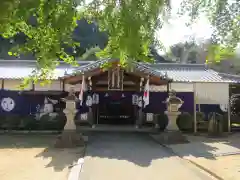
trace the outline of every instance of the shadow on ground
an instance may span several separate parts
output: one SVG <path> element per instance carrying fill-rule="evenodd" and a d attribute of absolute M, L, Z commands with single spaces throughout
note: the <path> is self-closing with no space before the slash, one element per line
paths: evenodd
<path fill-rule="evenodd" d="M 88 143 L 86 151 L 86 156 L 96 158 L 101 158 L 122 160 L 130 162 L 142 167 L 148 167 L 154 160 L 172 157 L 176 155 L 163 146 L 158 144 L 146 133 L 135 133 L 103 132 L 95 132 L 88 134 Z M 43 148 L 42 152 L 35 155 L 36 158 L 51 158 L 50 162 L 45 167 L 53 167 L 56 171 L 60 171 L 66 167 L 72 165 L 80 158 L 84 155 L 84 148 L 62 149 L 56 149 L 52 147 L 57 138 L 57 135 L 27 135 L 0 135 L 0 148 L 2 149 L 6 148 L 11 149 L 38 148 Z M 220 153 L 239 151 L 240 147 L 239 138 L 231 139 L 233 138 L 217 139 L 200 138 L 192 136 L 189 137 L 191 143 L 174 145 L 170 145 L 176 154 L 183 157 L 188 156 L 203 157 L 213 159 Z"/>
<path fill-rule="evenodd" d="M 214 159 L 217 157 L 227 155 L 231 155 L 240 154 L 240 141 L 239 143 L 240 134 L 235 134 L 231 135 L 219 138 L 213 138 L 206 136 L 208 135 L 195 136 L 187 135 L 187 139 L 188 139 L 190 143 L 173 145 L 169 145 L 168 147 L 169 147 L 177 154 L 181 157 L 192 156 L 197 158 L 202 157 L 206 158 L 207 159 Z"/>
<path fill-rule="evenodd" d="M 189 139 L 190 143 L 174 145 L 169 145 L 170 149 L 171 148 L 175 150 L 171 152 L 168 148 L 156 143 L 148 134 L 140 133 L 131 133 L 103 132 L 99 133 L 96 132 L 89 135 L 89 141 L 86 153 L 86 156 L 93 157 L 112 159 L 125 160 L 133 163 L 139 166 L 145 167 L 150 165 L 153 162 L 151 161 L 163 158 L 167 158 L 178 155 L 182 157 L 187 156 L 204 157 L 210 159 L 214 159 L 220 154 L 225 154 L 229 153 L 240 152 L 240 145 L 239 141 L 234 140 L 231 138 L 211 139 L 205 137 L 195 138 L 190 137 Z"/>
<path fill-rule="evenodd" d="M 27 134 L 25 135 L 0 135 L 0 150 L 3 149 L 16 150 L 16 152 L 21 150 L 26 151 L 26 159 L 28 158 L 27 155 L 27 151 L 31 151 L 35 148 L 37 149 L 41 149 L 39 154 L 39 150 L 36 155 L 35 153 L 35 158 L 38 158 L 49 159 L 48 163 L 45 166 L 46 168 L 53 167 L 55 171 L 61 171 L 65 168 L 67 167 L 71 167 L 73 164 L 77 162 L 79 158 L 83 157 L 84 152 L 84 148 L 62 149 L 57 149 L 53 147 L 54 144 L 57 138 L 57 135 L 33 135 Z M 33 154 L 32 152 L 31 155 Z"/>

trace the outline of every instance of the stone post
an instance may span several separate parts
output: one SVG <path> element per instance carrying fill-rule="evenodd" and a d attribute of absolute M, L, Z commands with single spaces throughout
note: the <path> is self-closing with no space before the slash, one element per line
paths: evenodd
<path fill-rule="evenodd" d="M 158 115 L 159 114 L 153 114 L 153 120 L 155 128 L 155 129 L 159 129 Z"/>
<path fill-rule="evenodd" d="M 136 128 L 141 128 L 142 126 L 142 125 L 144 118 L 144 114 L 142 110 L 142 109 L 141 107 L 138 111 L 138 116 L 136 122 Z"/>

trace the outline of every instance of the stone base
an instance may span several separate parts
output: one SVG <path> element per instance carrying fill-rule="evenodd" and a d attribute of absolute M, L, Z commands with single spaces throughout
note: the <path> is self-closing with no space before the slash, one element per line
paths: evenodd
<path fill-rule="evenodd" d="M 162 132 L 159 134 L 151 135 L 153 139 L 157 141 L 158 143 L 163 144 L 169 145 L 170 144 L 182 144 L 187 143 L 189 142 L 185 136 L 179 131 L 164 131 L 166 132 Z"/>
<path fill-rule="evenodd" d="M 81 146 L 79 147 L 85 146 L 84 140 L 81 134 L 78 133 L 77 134 L 75 130 L 64 130 L 61 135 L 60 134 L 54 146 L 56 148 L 72 148 L 77 147 Z"/>
<path fill-rule="evenodd" d="M 167 126 L 166 129 L 170 131 L 179 131 L 179 129 L 176 122 L 178 115 L 182 113 L 180 112 L 171 112 L 165 111 L 165 113 L 168 117 L 169 121 Z"/>

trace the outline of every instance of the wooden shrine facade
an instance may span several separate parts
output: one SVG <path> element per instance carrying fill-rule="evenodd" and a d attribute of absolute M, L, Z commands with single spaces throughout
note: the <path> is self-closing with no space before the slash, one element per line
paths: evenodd
<path fill-rule="evenodd" d="M 139 127 L 143 124 L 143 117 L 142 108 L 139 108 L 139 104 L 133 104 L 132 99 L 135 94 L 139 94 L 136 96 L 140 97 L 146 83 L 149 79 L 149 85 L 155 85 L 159 86 L 164 85 L 168 85 L 171 80 L 156 70 L 145 65 L 138 63 L 133 63 L 127 67 L 121 67 L 118 60 L 101 60 L 81 67 L 77 69 L 75 73 L 68 75 L 64 76 L 62 80 L 66 84 L 73 84 L 71 85 L 80 84 L 83 82 L 83 78 L 88 88 L 88 92 L 97 93 L 99 97 L 99 103 L 87 107 L 87 122 L 93 126 L 97 124 L 125 124 L 130 124 L 135 125 Z"/>
<path fill-rule="evenodd" d="M 70 75 L 66 75 L 63 79 L 64 83 L 73 85 L 82 83 L 82 79 L 85 78 L 85 81 L 88 86 L 90 90 L 95 91 L 134 91 L 138 92 L 142 90 L 147 80 L 149 79 L 149 85 L 157 85 L 159 86 L 168 84 L 171 80 L 165 76 L 155 70 L 145 66 L 137 63 L 125 68 L 120 66 L 118 61 L 104 62 L 99 65 L 97 60 L 96 62 L 86 66 L 80 67 L 75 73 Z M 108 63 L 106 67 L 102 67 L 103 63 Z"/>

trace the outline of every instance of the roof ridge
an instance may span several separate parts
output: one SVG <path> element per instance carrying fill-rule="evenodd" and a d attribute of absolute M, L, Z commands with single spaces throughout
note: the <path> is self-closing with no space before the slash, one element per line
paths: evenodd
<path fill-rule="evenodd" d="M 225 73 L 219 72 L 220 75 L 224 76 L 233 77 L 240 78 L 240 75 L 234 74 Z"/>
<path fill-rule="evenodd" d="M 173 67 L 188 68 L 195 68 L 193 67 L 198 68 L 202 68 L 207 69 L 209 68 L 207 64 L 191 64 L 175 63 L 157 63 L 151 64 L 149 63 L 147 64 L 153 67 L 155 66 L 153 65 L 160 66 L 166 66 Z"/>

